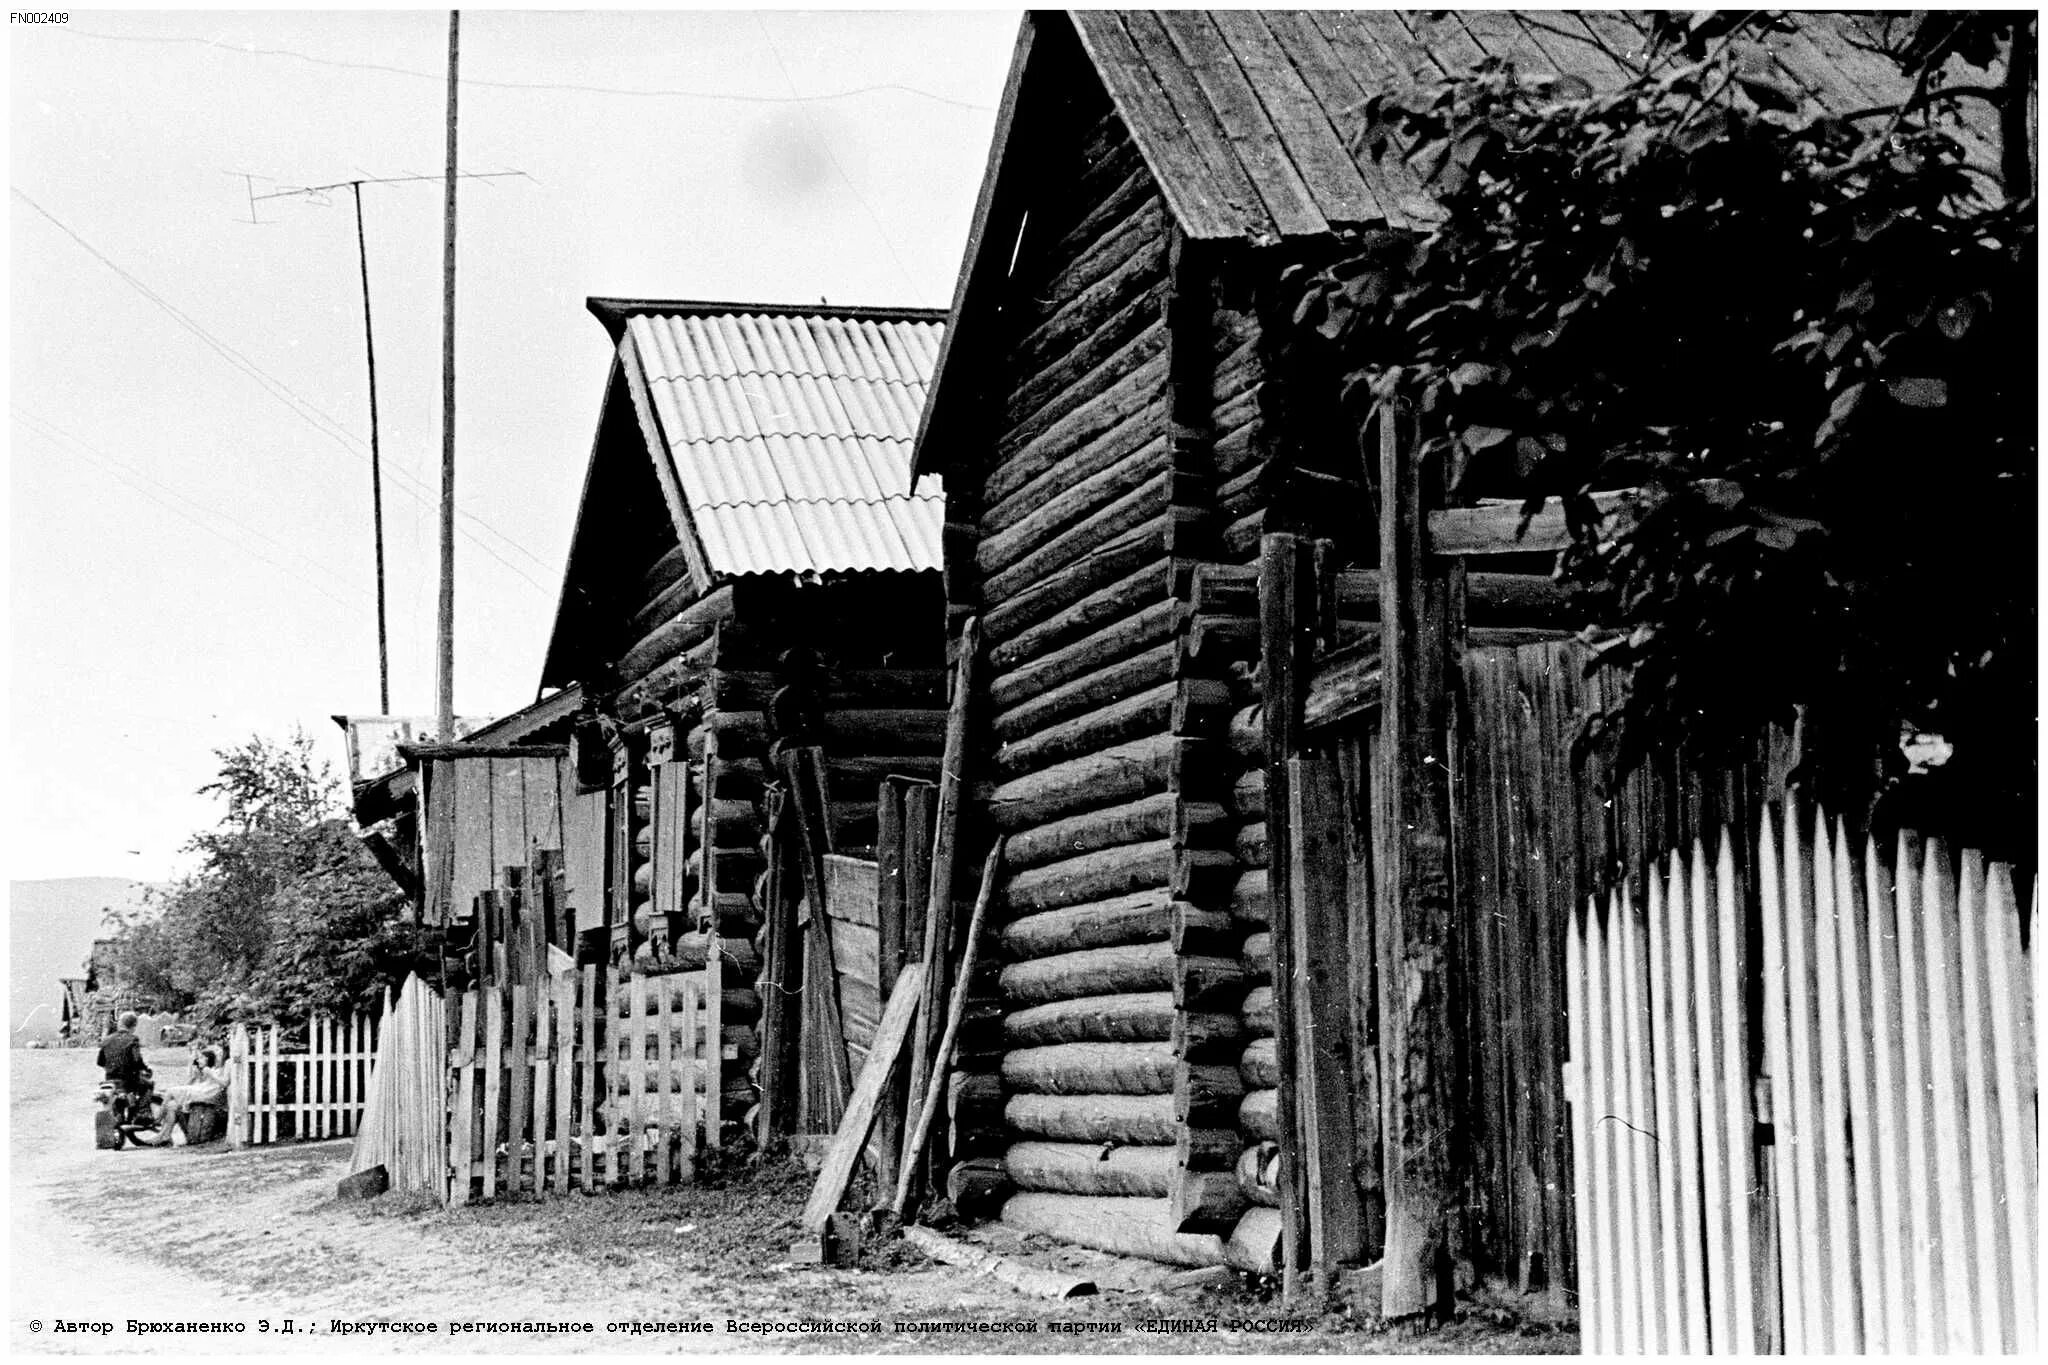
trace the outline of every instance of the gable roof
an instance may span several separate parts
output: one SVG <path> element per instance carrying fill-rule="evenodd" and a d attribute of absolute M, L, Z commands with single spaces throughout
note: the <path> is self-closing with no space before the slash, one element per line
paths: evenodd
<path fill-rule="evenodd" d="M 612 332 L 639 422 L 680 536 L 695 538 L 701 590 L 728 575 L 937 570 L 944 494 L 936 488 L 910 491 L 909 456 L 942 336 L 944 314 L 938 311 L 593 300 L 588 305 Z"/>
<path fill-rule="evenodd" d="M 1237 10 L 1031 12 L 1022 24 L 955 295 L 951 322 L 915 449 L 918 471 L 934 471 L 973 398 L 943 383 L 956 353 L 994 344 L 984 324 L 1016 241 L 1024 200 L 1025 157 L 1010 155 L 1012 140 L 1028 146 L 1047 65 L 1034 58 L 1052 36 L 1070 32 L 1137 147 L 1179 230 L 1189 239 L 1269 245 L 1377 223 L 1414 227 L 1433 211 L 1413 172 L 1399 160 L 1353 155 L 1366 99 L 1502 57 L 1532 76 L 1577 75 L 1598 88 L 1613 87 L 1639 66 L 1648 41 L 1648 16 L 1622 11 Z M 1759 45 L 1793 86 L 1837 112 L 1893 103 L 1908 86 L 1889 63 L 1807 16 L 1794 33 L 1772 35 Z"/>

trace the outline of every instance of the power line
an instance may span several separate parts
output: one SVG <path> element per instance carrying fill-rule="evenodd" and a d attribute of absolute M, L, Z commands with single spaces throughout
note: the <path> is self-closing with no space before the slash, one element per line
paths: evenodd
<path fill-rule="evenodd" d="M 459 85 L 510 90 L 595 94 L 636 98 L 682 98 L 750 104 L 808 104 L 887 92 L 904 93 L 975 112 L 994 113 L 994 107 L 958 99 L 902 83 L 876 83 L 823 94 L 776 96 L 679 88 L 631 89 L 572 83 L 503 81 L 463 77 Z M 231 45 L 211 39 L 188 37 L 120 35 L 66 28 L 69 36 L 114 42 L 202 46 L 245 55 L 283 57 L 323 66 L 363 70 L 445 83 L 445 74 L 381 64 L 320 57 L 294 50 Z"/>
<path fill-rule="evenodd" d="M 297 416 L 358 459 L 365 459 L 361 439 L 250 360 L 247 356 L 215 336 L 131 272 L 119 265 L 20 189 L 13 187 L 11 192 L 160 309 L 231 366 L 252 379 Z M 465 532 L 474 546 L 546 597 L 551 591 L 475 535 Z M 461 513 L 543 568 L 540 558 L 473 513 Z M 416 501 L 425 501 L 422 491 L 399 480 L 396 486 Z M 394 474 L 419 482 L 406 471 L 394 468 Z"/>
<path fill-rule="evenodd" d="M 68 453 L 81 456 L 104 469 L 144 498 L 205 531 L 238 550 L 270 565 L 345 609 L 352 609 L 352 605 L 290 566 L 231 536 L 182 507 L 152 491 L 131 471 L 83 446 L 67 444 L 63 437 L 52 430 L 43 430 L 32 416 L 14 408 L 12 416 L 24 429 Z M 254 529 L 224 517 L 223 518 L 254 533 Z"/>
<path fill-rule="evenodd" d="M 827 158 L 869 218 L 883 244 L 913 293 L 917 293 L 917 283 L 900 256 L 876 212 L 847 172 L 806 107 L 802 107 L 801 112 L 813 135 L 825 152 Z M 757 11 L 752 15 L 785 82 L 794 94 L 796 86 L 764 21 Z"/>

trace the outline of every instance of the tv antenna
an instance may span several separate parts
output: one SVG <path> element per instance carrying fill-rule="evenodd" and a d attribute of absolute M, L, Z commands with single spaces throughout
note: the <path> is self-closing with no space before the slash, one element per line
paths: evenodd
<path fill-rule="evenodd" d="M 251 218 L 242 221 L 255 225 L 269 224 L 258 216 L 257 204 L 269 200 L 298 198 L 326 207 L 338 191 L 349 191 L 353 204 L 358 247 L 368 384 L 376 586 L 380 714 L 391 715 L 388 655 L 387 599 L 382 506 L 380 435 L 377 401 L 376 370 L 366 238 L 361 190 L 364 185 L 390 185 L 472 179 L 487 180 L 516 177 L 533 180 L 524 170 L 506 170 L 433 175 L 409 173 L 395 176 L 359 176 L 323 184 L 290 186 L 256 196 L 252 182 L 260 177 L 232 171 L 246 180 Z"/>

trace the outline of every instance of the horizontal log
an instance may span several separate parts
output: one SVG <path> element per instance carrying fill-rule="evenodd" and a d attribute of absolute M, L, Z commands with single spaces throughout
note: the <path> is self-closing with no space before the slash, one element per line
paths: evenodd
<path fill-rule="evenodd" d="M 1176 956 L 1173 960 L 1173 975 L 1176 1006 L 1185 1010 L 1214 1012 L 1239 1006 L 1246 986 L 1246 978 L 1241 964 L 1232 958 Z"/>
<path fill-rule="evenodd" d="M 928 751 L 935 754 L 942 748 L 947 714 L 943 706 L 925 708 L 841 708 L 826 711 L 819 741 L 828 753 L 828 763 L 837 766 L 840 755 L 887 755 Z"/>
<path fill-rule="evenodd" d="M 942 668 L 905 669 L 824 669 L 809 680 L 808 688 L 823 709 L 909 707 L 942 709 L 946 706 L 947 673 Z M 715 706 L 728 710 L 766 710 L 776 693 L 789 684 L 789 677 L 781 671 L 713 668 L 706 675 L 708 694 Z"/>
<path fill-rule="evenodd" d="M 1185 901 L 1175 901 L 1173 905 L 1170 941 L 1176 953 L 1184 956 L 1205 957 L 1227 956 L 1232 952 L 1241 933 L 1232 922 L 1227 912 L 1204 908 Z"/>
<path fill-rule="evenodd" d="M 1228 898 L 1228 906 L 1233 919 L 1243 924 L 1264 926 L 1270 923 L 1270 889 L 1268 871 L 1262 868 L 1247 871 L 1234 882 Z"/>
<path fill-rule="evenodd" d="M 983 485 L 983 506 L 1001 506 L 1034 486 L 1046 492 L 1046 476 L 1061 460 L 1105 439 L 1134 448 L 1164 427 L 1163 389 L 1167 363 L 1163 354 L 1157 354 L 1116 375 L 1091 376 L 1086 386 L 1090 393 L 1072 404 L 1060 404 L 1058 414 L 1028 421 L 999 439 L 995 463 Z"/>
<path fill-rule="evenodd" d="M 721 955 L 731 968 L 750 978 L 759 974 L 761 960 L 751 939 L 740 937 L 722 937 L 719 942 Z M 710 937 L 700 932 L 687 932 L 670 941 L 670 956 L 686 970 L 705 967 Z"/>
<path fill-rule="evenodd" d="M 1004 1103 L 1004 1123 L 1015 1134 L 1055 1141 L 1155 1145 L 1171 1145 L 1178 1129 L 1170 1093 L 1147 1095 L 1094 1094 L 1076 1095 L 1014 1094 Z"/>
<path fill-rule="evenodd" d="M 984 619 L 984 635 L 993 644 L 1013 638 L 1039 622 L 1050 620 L 1065 610 L 1141 571 L 1145 566 L 1158 563 L 1165 553 L 1163 524 L 1142 525 L 1115 538 L 1065 568 L 1022 590 L 1005 602 L 988 607 Z"/>
<path fill-rule="evenodd" d="M 1005 673 L 996 673 L 989 687 L 989 703 L 999 711 L 1013 710 L 1023 702 L 1053 688 L 1104 668 L 1171 637 L 1175 610 L 1173 602 L 1163 600 Z"/>
<path fill-rule="evenodd" d="M 1172 1092 L 1175 1081 L 1175 1059 L 1170 1042 L 1066 1043 L 1010 1051 L 1003 1056 L 1000 1072 L 1002 1083 L 1012 1091 L 1039 1094 L 1093 1094 L 1152 1095 Z"/>
<path fill-rule="evenodd" d="M 1188 1170 L 1232 1170 L 1243 1148 L 1243 1137 L 1237 1130 L 1234 1119 L 1228 1128 L 1205 1129 L 1184 1127 L 1176 1140 L 1174 1155 L 1176 1167 Z"/>
<path fill-rule="evenodd" d="M 733 615 L 733 590 L 731 584 L 723 584 L 688 605 L 667 620 L 643 634 L 619 659 L 616 672 L 623 683 L 638 680 L 656 667 L 709 637 L 714 626 Z"/>
<path fill-rule="evenodd" d="M 1259 627 L 1257 618 L 1250 617 L 1194 615 L 1187 620 L 1183 633 L 1185 654 L 1188 658 L 1201 663 L 1205 673 L 1212 675 L 1218 671 L 1220 664 L 1234 658 L 1246 658 L 1256 654 L 1259 646 Z"/>
<path fill-rule="evenodd" d="M 1217 849 L 1229 847 L 1237 823 L 1220 802 L 1198 799 L 1190 795 L 1179 796 L 1173 811 L 1173 827 L 1170 835 L 1178 848 Z M 1201 784 L 1214 789 L 1214 781 Z"/>
<path fill-rule="evenodd" d="M 1169 475 L 1162 472 L 1090 517 L 1055 537 L 984 583 L 985 602 L 999 603 L 1054 571 L 1067 566 L 1141 524 L 1158 517 L 1165 507 Z"/>
<path fill-rule="evenodd" d="M 1230 1123 L 1245 1092 L 1245 1087 L 1237 1066 L 1220 1063 L 1199 1063 L 1183 1061 L 1176 1066 L 1173 1081 L 1176 1118 L 1191 1128 L 1215 1128 Z"/>
<path fill-rule="evenodd" d="M 1215 903 L 1227 896 L 1231 885 L 1239 873 L 1238 861 L 1231 852 L 1216 849 L 1183 847 L 1176 850 L 1170 885 L 1176 897 L 1205 905 Z"/>
<path fill-rule="evenodd" d="M 1183 1171 L 1178 1174 L 1171 1196 L 1171 1211 L 1176 1231 L 1182 1233 L 1230 1233 L 1250 1203 L 1239 1186 L 1234 1172 Z"/>
<path fill-rule="evenodd" d="M 976 548 L 976 565 L 984 576 L 992 576 L 1011 566 L 1031 550 L 1121 498 L 1170 466 L 1169 444 L 1155 422 L 1138 425 L 1127 420 L 1123 429 L 1132 430 L 1131 446 L 1088 475 L 1070 467 L 1076 459 L 1086 459 L 1091 452 L 1084 447 L 1056 466 L 1061 477 L 1057 485 L 1040 488 L 1035 484 L 1021 491 L 1020 498 L 1031 498 L 1022 515 L 999 531 L 992 531 L 990 520 L 982 521 L 983 536 Z M 1122 431 L 1107 433 L 1113 441 Z"/>
<path fill-rule="evenodd" d="M 1227 739 L 1228 724 L 1234 709 L 1232 689 L 1222 679 L 1203 677 L 1182 677 L 1176 682 L 1171 714 L 1171 728 L 1176 735 L 1209 739 Z"/>
<path fill-rule="evenodd" d="M 1084 341 L 1053 363 L 1023 378 L 1006 398 L 1003 443 L 1009 447 L 1030 441 L 1094 400 L 1128 374 L 1139 369 L 1165 351 L 1167 334 L 1155 302 L 1140 294 L 1101 320 Z M 1047 477 L 1043 475 L 1002 500 L 1002 505 L 1018 502 Z"/>
<path fill-rule="evenodd" d="M 1138 992 L 1066 999 L 1022 1008 L 1004 1016 L 1003 1035 L 1008 1044 L 1020 1047 L 1083 1041 L 1124 1042 L 1169 1040 L 1175 1012 L 1170 991 Z"/>
<path fill-rule="evenodd" d="M 1247 1033 L 1255 1037 L 1273 1037 L 1275 1030 L 1275 1015 L 1273 993 L 1270 984 L 1252 987 L 1246 994 L 1240 1011 Z"/>
<path fill-rule="evenodd" d="M 1054 253 L 1049 259 L 1062 263 L 1031 292 L 1034 299 L 1059 300 L 1075 297 L 1145 250 L 1155 249 L 1167 233 L 1167 213 L 1162 199 L 1147 196 L 1134 199 L 1129 213 L 1103 221 L 1093 236 L 1077 241 L 1078 250 L 1070 257 Z"/>
<path fill-rule="evenodd" d="M 1276 1040 L 1269 1037 L 1253 1040 L 1247 1045 L 1240 1063 L 1240 1072 L 1247 1089 L 1263 1089 L 1277 1087 L 1279 1083 L 1279 1072 Z"/>
<path fill-rule="evenodd" d="M 941 760 L 939 754 L 845 755 L 828 753 L 826 759 L 828 781 L 834 794 L 853 794 L 862 799 L 871 799 L 879 782 L 886 777 L 895 776 L 927 781 L 935 780 L 939 775 Z"/>
<path fill-rule="evenodd" d="M 1220 1061 L 1242 1051 L 1244 1032 L 1242 1021 L 1236 1014 L 1218 1011 L 1183 1011 L 1176 1012 L 1171 1040 L 1177 1056 L 1189 1061 L 1202 1062 Z"/>
<path fill-rule="evenodd" d="M 1006 865 L 1017 869 L 1028 869 L 1112 847 L 1171 836 L 1178 799 L 1166 791 L 1128 803 L 1061 819 L 1014 835 L 1005 845 Z"/>
<path fill-rule="evenodd" d="M 1105 848 L 1020 871 L 1010 877 L 1004 892 L 1004 903 L 1013 914 L 1026 914 L 1087 903 L 1168 884 L 1174 867 L 1175 849 L 1171 839 L 1162 839 Z"/>
<path fill-rule="evenodd" d="M 1238 1117 L 1241 1131 L 1261 1141 L 1279 1142 L 1278 1101 L 1278 1089 L 1261 1089 L 1248 1092 L 1239 1106 Z"/>
<path fill-rule="evenodd" d="M 1166 1146 L 1117 1146 L 1106 1148 L 1092 1144 L 1031 1141 L 1012 1144 L 1004 1153 L 1002 1165 L 1018 1190 L 1091 1195 L 1162 1197 L 1168 1194 L 1175 1166 L 1175 1148 Z"/>
<path fill-rule="evenodd" d="M 1228 1256 L 1224 1240 L 1214 1235 L 1198 1234 L 1182 1235 L 1172 1232 L 1169 1198 L 1115 1197 L 1021 1191 L 1006 1201 L 1000 1218 L 1006 1225 L 1108 1253 L 1192 1267 L 1226 1265 Z"/>
<path fill-rule="evenodd" d="M 690 554 L 684 546 L 679 543 L 672 545 L 649 566 L 642 578 L 640 588 L 640 600 L 646 600 L 656 596 L 678 581 L 687 577 L 690 570 Z"/>
<path fill-rule="evenodd" d="M 1159 735 L 1117 746 L 999 784 L 986 797 L 991 818 L 1001 832 L 1014 833 L 1084 811 L 1132 801 L 1167 789 L 1181 742 L 1168 735 Z"/>
<path fill-rule="evenodd" d="M 982 1157 L 956 1162 L 946 1173 L 947 1198 L 958 1213 L 971 1221 L 994 1217 L 1014 1187 L 999 1158 Z M 1069 1297 L 1069 1286 L 1076 1283 L 1072 1278 L 988 1256 L 986 1263 L 992 1274 L 1004 1279 L 999 1269 L 1006 1266 L 1012 1275 L 1005 1281 L 1026 1288 L 1045 1281 L 1042 1297 Z M 919 1234 L 931 1234 L 931 1230 L 914 1226 L 905 1230 L 906 1238 Z M 976 1258 L 986 1255 L 959 1243 L 952 1244 Z M 1086 1287 L 1079 1292 L 1091 1292 L 1093 1283 L 1081 1281 Z"/>
<path fill-rule="evenodd" d="M 1264 820 L 1239 826 L 1233 841 L 1233 852 L 1243 866 L 1262 868 L 1267 866 L 1269 861 L 1268 830 Z"/>
<path fill-rule="evenodd" d="M 1442 509 L 1427 514 L 1427 552 L 1440 556 L 1561 551 L 1570 544 L 1570 534 L 1562 501 L 1552 498 L 1525 524 L 1521 500 L 1487 500 L 1474 507 Z M 1603 534 L 1614 534 L 1637 495 L 1634 489 L 1592 494 L 1594 505 L 1605 522 Z"/>
<path fill-rule="evenodd" d="M 694 582 L 685 575 L 654 595 L 635 611 L 629 622 L 628 633 L 634 637 L 643 637 L 665 622 L 693 617 L 700 622 L 715 623 L 729 618 L 734 614 L 733 587 L 730 583 L 722 584 L 699 596 Z"/>
<path fill-rule="evenodd" d="M 997 777 L 1006 780 L 1112 746 L 1166 731 L 1174 694 L 1170 681 L 1042 730 L 1026 739 L 1001 745 L 996 756 Z M 1010 855 L 1013 860 L 1022 856 L 1013 848 Z"/>
<path fill-rule="evenodd" d="M 1003 966 L 1000 986 L 1006 999 L 1024 1004 L 1094 996 L 1159 991 L 1175 984 L 1174 956 L 1169 944 L 1160 942 L 1082 950 Z"/>
<path fill-rule="evenodd" d="M 1227 478 L 1264 463 L 1268 455 L 1267 433 L 1262 422 L 1255 417 L 1227 426 L 1220 411 L 1213 426 L 1217 435 L 1211 447 L 1211 455 L 1218 477 Z"/>
<path fill-rule="evenodd" d="M 1263 769 L 1255 767 L 1245 770 L 1233 783 L 1228 805 L 1233 815 L 1242 820 L 1263 820 L 1266 815 L 1265 775 Z"/>
<path fill-rule="evenodd" d="M 1075 295 L 1056 301 L 1056 311 L 1028 329 L 1007 349 L 1007 357 L 1020 373 L 1028 373 L 1046 364 L 1085 338 L 1095 325 L 1115 312 L 1129 298 L 1155 295 L 1165 279 L 1165 238 L 1163 234 L 1140 242 L 1130 256 Z"/>
<path fill-rule="evenodd" d="M 1022 628 L 990 648 L 987 663 L 996 671 L 1015 669 L 1062 646 L 1169 599 L 1170 582 L 1165 561 L 1155 558 L 1141 562 L 1135 570 L 1086 595 L 1057 614 Z"/>
<path fill-rule="evenodd" d="M 1278 1177 L 1278 1143 L 1260 1142 L 1244 1149 L 1234 1168 L 1236 1179 L 1248 1198 L 1262 1206 L 1278 1208 L 1279 1204 Z"/>
<path fill-rule="evenodd" d="M 1034 914 L 1011 921 L 998 932 L 1005 956 L 1013 961 L 1034 959 L 1074 951 L 1167 939 L 1173 916 L 1172 904 L 1163 888 L 1136 892 L 1097 901 Z"/>
<path fill-rule="evenodd" d="M 1236 711 L 1230 719 L 1228 730 L 1228 744 L 1232 752 L 1246 758 L 1257 759 L 1262 757 L 1264 749 L 1264 729 L 1263 703 L 1255 702 Z"/>
<path fill-rule="evenodd" d="M 610 706 L 620 720 L 630 723 L 650 717 L 668 705 L 680 706 L 695 700 L 707 672 L 702 663 L 684 655 L 680 655 L 654 668 L 619 691 Z"/>
<path fill-rule="evenodd" d="M 1262 931 L 1249 935 L 1243 940 L 1242 961 L 1248 976 L 1264 980 L 1270 980 L 1272 964 L 1272 936 L 1270 932 Z"/>
<path fill-rule="evenodd" d="M 1319 661 L 1307 687 L 1302 724 L 1309 729 L 1337 723 L 1375 711 L 1380 704 L 1382 672 L 1380 642 L 1374 637 L 1332 652 Z"/>
<path fill-rule="evenodd" d="M 1048 690 L 1008 711 L 996 713 L 991 729 L 1003 743 L 1024 743 L 1069 719 L 1100 710 L 1149 691 L 1171 680 L 1178 646 L 1170 640 Z"/>

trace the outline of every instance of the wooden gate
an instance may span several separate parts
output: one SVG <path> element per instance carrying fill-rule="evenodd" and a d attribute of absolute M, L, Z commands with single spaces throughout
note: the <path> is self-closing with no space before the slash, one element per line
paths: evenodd
<path fill-rule="evenodd" d="M 1742 866 L 1725 831 L 1715 852 L 1698 843 L 1643 887 L 1588 904 L 1574 918 L 1567 937 L 1572 1059 L 1566 1069 L 1578 1166 L 1575 1194 L 1581 1272 L 1582 1340 L 1588 1352 L 2031 1352 L 2035 1347 L 2036 1058 L 2030 957 L 2009 869 L 1969 850 L 1953 863 L 1941 843 L 1902 836 L 1890 864 L 1821 815 L 1806 821 L 1791 806 L 1760 824 L 1754 873 Z"/>
<path fill-rule="evenodd" d="M 290 1140 L 326 1139 L 354 1134 L 368 1096 L 381 1018 L 360 1012 L 345 1020 L 318 1014 L 305 1023 L 303 1043 L 295 1030 L 279 1025 L 253 1028 L 237 1023 L 230 1031 L 228 1050 L 228 1142 L 231 1149 Z M 167 1076 L 159 1084 L 178 1083 Z"/>
<path fill-rule="evenodd" d="M 452 1007 L 454 1036 L 449 1069 L 449 1205 L 490 1198 L 694 1181 L 698 1155 L 716 1121 L 723 1042 L 713 1036 L 699 972 L 601 977 L 599 968 L 587 966 L 527 984 L 487 987 L 463 993 Z"/>

